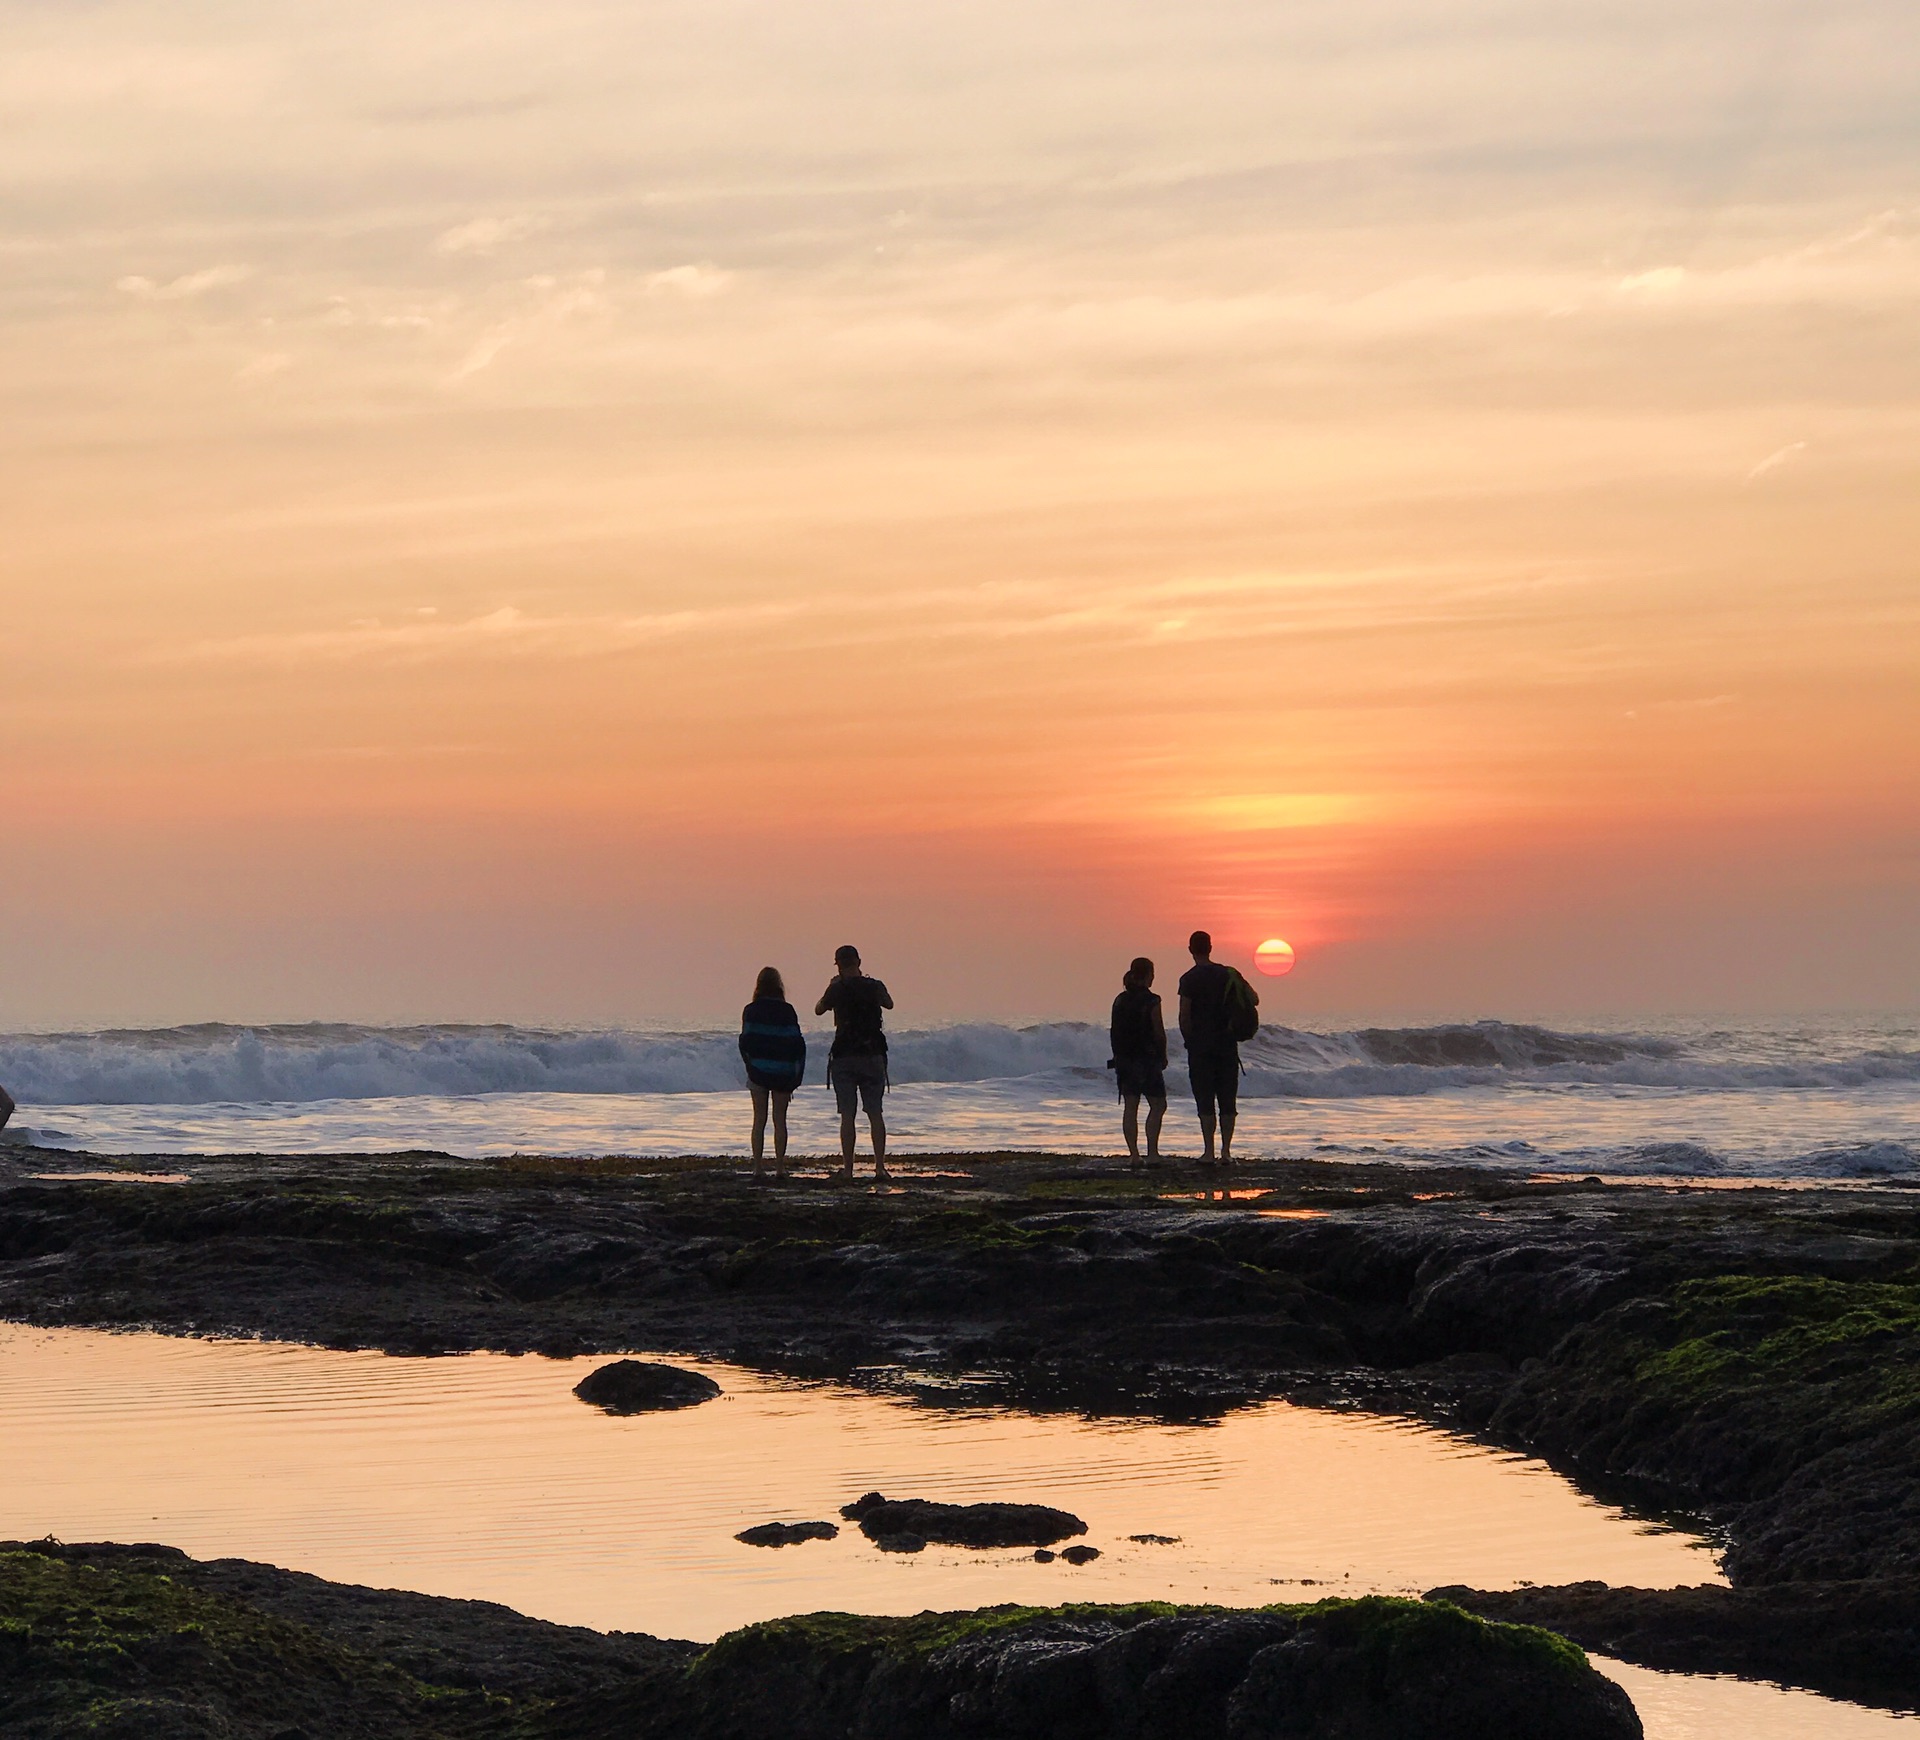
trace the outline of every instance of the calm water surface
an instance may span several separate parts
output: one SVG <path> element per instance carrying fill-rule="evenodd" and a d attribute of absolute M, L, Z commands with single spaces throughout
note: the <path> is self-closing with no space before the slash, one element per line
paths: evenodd
<path fill-rule="evenodd" d="M 272 1344 L 0 1326 L 0 1419 L 6 1423 L 0 1535 L 166 1541 L 199 1556 L 247 1556 L 351 1582 L 491 1599 L 551 1620 L 701 1639 L 755 1619 L 825 1607 L 888 1613 L 999 1602 L 1159 1598 L 1243 1604 L 1464 1582 L 1493 1586 L 1589 1578 L 1653 1586 L 1721 1580 L 1710 1554 L 1694 1539 L 1594 1502 L 1542 1466 L 1405 1422 L 1268 1404 L 1201 1427 L 929 1409 L 839 1386 L 804 1385 L 710 1364 L 724 1398 L 683 1412 L 615 1420 L 576 1401 L 570 1387 L 598 1362 L 484 1354 L 418 1360 Z M 1085 1518 L 1102 1557 L 1088 1566 L 1039 1565 L 1016 1551 L 881 1555 L 850 1527 L 836 1541 L 771 1551 L 739 1545 L 733 1533 L 757 1521 L 836 1517 L 838 1505 L 870 1488 L 913 1497 L 1029 1499 L 1063 1505 Z M 1656 1740 L 1715 1734 L 1841 1736 L 1885 1731 L 1895 1718 L 1765 1687 L 1611 1667 L 1628 1683 Z M 1173 1546 L 1131 1543 L 1141 1532 L 1179 1537 Z"/>

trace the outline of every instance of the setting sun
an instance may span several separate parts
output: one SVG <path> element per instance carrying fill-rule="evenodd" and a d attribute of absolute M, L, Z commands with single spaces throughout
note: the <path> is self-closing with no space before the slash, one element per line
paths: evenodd
<path fill-rule="evenodd" d="M 1253 959 L 1257 970 L 1267 976 L 1283 976 L 1291 972 L 1295 964 L 1296 954 L 1292 946 L 1283 939 L 1271 938 L 1258 945 Z"/>

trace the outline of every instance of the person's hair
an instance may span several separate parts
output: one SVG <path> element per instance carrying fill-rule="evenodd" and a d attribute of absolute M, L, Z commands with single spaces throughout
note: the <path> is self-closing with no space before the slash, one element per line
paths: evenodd
<path fill-rule="evenodd" d="M 1155 970 L 1154 962 L 1146 957 L 1135 957 L 1123 978 L 1123 986 L 1128 989 L 1142 989 L 1149 982 Z"/>
<path fill-rule="evenodd" d="M 756 979 L 754 994 L 756 1000 L 765 999 L 784 1000 L 786 995 L 782 975 L 776 967 L 767 966 L 760 969 Z"/>
<path fill-rule="evenodd" d="M 1188 946 L 1191 953 L 1211 955 L 1212 939 L 1209 933 L 1203 930 L 1196 930 L 1190 937 Z"/>
<path fill-rule="evenodd" d="M 857 948 L 849 943 L 836 948 L 834 958 L 837 966 L 860 965 L 861 957 Z"/>

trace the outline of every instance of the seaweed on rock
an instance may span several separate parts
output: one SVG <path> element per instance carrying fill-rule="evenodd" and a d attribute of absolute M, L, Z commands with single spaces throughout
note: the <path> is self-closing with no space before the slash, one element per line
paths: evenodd
<path fill-rule="evenodd" d="M 1165 1605 L 1009 1607 L 895 1618 L 818 1613 L 743 1628 L 708 1647 L 541 1623 L 489 1604 L 358 1589 L 242 1561 L 197 1562 L 167 1547 L 0 1546 L 0 1735 L 118 1740 L 288 1740 L 616 1740 L 1135 1740 L 1225 1736 L 1225 1740 L 1482 1740 L 1635 1740 L 1642 1730 L 1624 1693 L 1593 1670 L 1577 1648 L 1543 1630 L 1477 1619 L 1452 1606 L 1373 1598 L 1247 1611 Z"/>
<path fill-rule="evenodd" d="M 1168 1740 L 1222 1736 L 1229 1740 L 1468 1740 L 1632 1740 L 1643 1732 L 1629 1699 L 1566 1640 L 1530 1627 L 1488 1623 L 1450 1605 L 1373 1597 L 1253 1610 L 1128 1606 L 1006 1607 L 899 1619 L 816 1613 L 750 1627 L 724 1636 L 689 1667 L 680 1733 L 706 1740 L 777 1736 L 806 1740 L 849 1735 L 865 1740 L 999 1740 L 1043 1733 L 1064 1740 Z"/>

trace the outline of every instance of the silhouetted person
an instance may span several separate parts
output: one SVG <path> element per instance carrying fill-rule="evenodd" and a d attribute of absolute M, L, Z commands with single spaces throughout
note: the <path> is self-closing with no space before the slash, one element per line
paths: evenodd
<path fill-rule="evenodd" d="M 843 945 L 834 952 L 838 971 L 816 1005 L 815 1014 L 833 1013 L 837 1030 L 829 1053 L 828 1076 L 837 1099 L 845 1177 L 853 1178 L 857 1108 L 863 1105 L 869 1121 L 878 1180 L 886 1180 L 886 1129 L 882 1104 L 888 1084 L 887 1045 L 883 1029 L 883 1011 L 895 1007 L 885 984 L 862 973 L 860 952 L 851 945 Z"/>
<path fill-rule="evenodd" d="M 1196 964 L 1179 981 L 1179 1027 L 1186 1045 L 1189 1074 L 1204 1142 L 1204 1160 L 1213 1161 L 1217 1112 L 1221 1162 L 1229 1164 L 1237 1113 L 1237 1090 L 1240 1067 L 1238 1048 L 1229 1027 L 1228 993 L 1240 975 L 1211 959 L 1212 941 L 1207 931 L 1195 931 L 1188 945 Z M 1257 1004 L 1257 997 L 1248 986 L 1244 993 Z"/>
<path fill-rule="evenodd" d="M 807 1046 L 795 1010 L 787 1000 L 781 973 L 771 966 L 760 969 L 752 1002 L 744 1008 L 738 1048 L 747 1073 L 753 1111 L 751 1146 L 756 1178 L 762 1175 L 766 1127 L 771 1113 L 777 1172 L 785 1177 L 788 1140 L 788 1112 L 791 1095 L 804 1079 Z"/>
<path fill-rule="evenodd" d="M 1147 1160 L 1159 1160 L 1159 1138 L 1167 1106 L 1164 1072 L 1168 1062 L 1167 1041 L 1160 997 L 1151 990 L 1155 974 L 1154 963 L 1146 957 L 1135 958 L 1123 978 L 1123 989 L 1113 1002 L 1110 1021 L 1111 1066 L 1116 1071 L 1116 1085 L 1123 1108 L 1123 1134 L 1131 1158 L 1137 1166 L 1141 1161 L 1139 1142 L 1139 1106 L 1144 1097 L 1149 1107 L 1146 1125 Z"/>
<path fill-rule="evenodd" d="M 16 1103 L 4 1088 L 0 1088 L 0 1128 L 4 1128 L 17 1108 Z"/>

